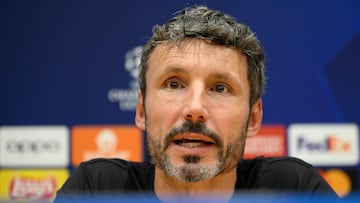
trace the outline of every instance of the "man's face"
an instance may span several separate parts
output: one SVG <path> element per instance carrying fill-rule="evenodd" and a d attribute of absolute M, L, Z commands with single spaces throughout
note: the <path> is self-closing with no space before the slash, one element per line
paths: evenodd
<path fill-rule="evenodd" d="M 193 182 L 202 181 L 234 169 L 242 156 L 246 136 L 249 128 L 252 134 L 256 133 L 253 128 L 254 124 L 253 111 L 257 112 L 255 120 L 256 129 L 260 126 L 262 113 L 260 99 L 251 110 L 249 106 L 250 89 L 247 77 L 247 64 L 244 56 L 229 48 L 208 44 L 199 40 L 183 42 L 180 46 L 175 46 L 163 44 L 155 48 L 148 61 L 148 69 L 146 75 L 146 97 L 143 104 L 141 92 L 136 115 L 136 123 L 141 129 L 146 130 L 150 154 L 155 165 L 169 176 L 183 182 Z"/>

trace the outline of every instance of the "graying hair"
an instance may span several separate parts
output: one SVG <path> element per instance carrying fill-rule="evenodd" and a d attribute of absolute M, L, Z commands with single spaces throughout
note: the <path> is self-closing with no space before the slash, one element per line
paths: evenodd
<path fill-rule="evenodd" d="M 156 25 L 153 29 L 153 35 L 144 47 L 141 59 L 140 67 L 139 82 L 140 89 L 143 95 L 143 99 L 145 99 L 146 89 L 146 79 L 147 63 L 151 54 L 158 45 L 164 43 L 168 43 L 177 44 L 189 39 L 199 39 L 211 44 L 224 46 L 234 49 L 246 57 L 248 68 L 247 73 L 250 86 L 250 99 L 249 103 L 251 107 L 263 95 L 266 78 L 265 75 L 265 56 L 263 48 L 260 42 L 248 26 L 239 23 L 232 17 L 219 11 L 213 10 L 203 6 L 186 7 L 177 13 L 176 16 L 171 19 L 163 25 Z"/>

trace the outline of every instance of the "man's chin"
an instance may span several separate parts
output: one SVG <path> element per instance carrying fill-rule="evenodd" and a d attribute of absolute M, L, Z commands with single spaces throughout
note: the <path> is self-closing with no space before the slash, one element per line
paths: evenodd
<path fill-rule="evenodd" d="M 165 167 L 165 173 L 181 182 L 190 183 L 201 182 L 216 176 L 220 174 L 221 172 L 219 166 L 219 164 L 214 164 L 210 166 L 202 164 L 201 162 L 194 163 L 194 162 L 183 162 L 181 163 L 172 165 L 167 165 L 167 167 Z"/>

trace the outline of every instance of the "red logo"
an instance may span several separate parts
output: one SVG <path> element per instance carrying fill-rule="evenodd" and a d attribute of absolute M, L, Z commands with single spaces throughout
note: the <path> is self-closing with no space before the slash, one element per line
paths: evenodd
<path fill-rule="evenodd" d="M 12 178 L 10 185 L 10 189 L 9 191 L 11 199 L 49 199 L 53 197 L 56 192 L 56 185 L 57 185 L 56 181 L 54 177 L 37 178 L 29 177 L 21 177 L 17 176 Z"/>
<path fill-rule="evenodd" d="M 245 147 L 244 158 L 247 159 L 253 158 L 258 156 L 273 157 L 285 156 L 287 154 L 286 145 L 286 130 L 284 126 L 280 125 L 264 125 L 256 136 L 251 137 L 247 137 Z"/>

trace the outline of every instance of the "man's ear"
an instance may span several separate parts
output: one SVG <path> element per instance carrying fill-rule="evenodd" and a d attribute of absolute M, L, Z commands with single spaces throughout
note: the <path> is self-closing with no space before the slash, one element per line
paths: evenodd
<path fill-rule="evenodd" d="M 255 136 L 260 129 L 261 127 L 263 114 L 262 105 L 262 100 L 260 99 L 258 99 L 253 105 L 251 108 L 247 132 L 247 136 Z"/>
<path fill-rule="evenodd" d="M 141 91 L 139 88 L 138 93 L 138 98 L 136 110 L 135 120 L 136 126 L 142 130 L 145 130 L 145 110 L 143 96 Z"/>

